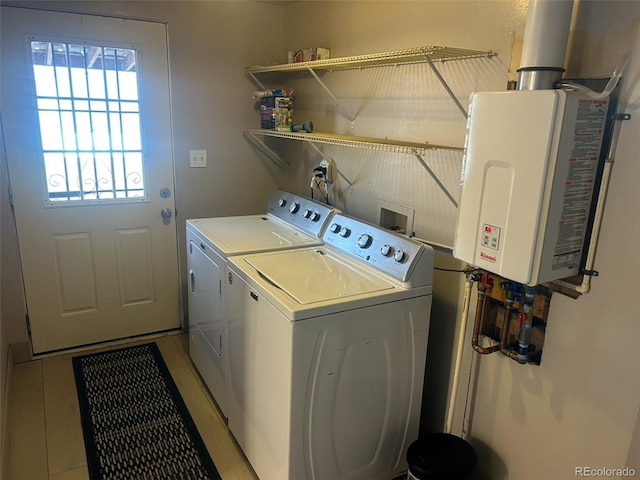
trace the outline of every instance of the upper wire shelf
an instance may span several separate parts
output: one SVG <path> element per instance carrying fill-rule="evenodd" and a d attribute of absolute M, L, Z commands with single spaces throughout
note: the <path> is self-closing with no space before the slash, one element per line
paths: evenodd
<path fill-rule="evenodd" d="M 494 52 L 438 46 L 423 46 L 386 52 L 334 58 L 313 61 L 263 66 L 250 66 L 245 69 L 248 74 L 274 72 L 320 70 L 340 70 L 370 67 L 400 65 L 425 62 L 426 57 L 433 62 L 443 62 L 496 56 Z"/>

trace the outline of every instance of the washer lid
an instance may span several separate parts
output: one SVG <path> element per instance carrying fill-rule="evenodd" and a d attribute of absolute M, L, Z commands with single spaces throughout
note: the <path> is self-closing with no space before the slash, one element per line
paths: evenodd
<path fill-rule="evenodd" d="M 247 263 L 257 270 L 260 276 L 283 291 L 299 303 L 304 305 L 357 295 L 394 289 L 393 285 L 371 272 L 363 270 L 326 250 L 318 248 L 314 249 L 296 250 L 251 256 L 244 259 Z"/>
<path fill-rule="evenodd" d="M 189 220 L 189 223 L 204 235 L 211 243 L 216 245 L 222 252 L 228 255 L 280 249 L 318 245 L 322 243 L 319 239 L 310 236 L 269 215 L 253 215 L 247 216 L 221 217 Z"/>

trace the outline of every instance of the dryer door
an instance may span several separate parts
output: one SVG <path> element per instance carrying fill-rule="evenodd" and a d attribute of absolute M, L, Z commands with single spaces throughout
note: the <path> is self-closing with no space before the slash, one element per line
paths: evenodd
<path fill-rule="evenodd" d="M 189 292 L 188 296 L 189 310 L 189 322 L 190 356 L 215 399 L 223 413 L 227 416 L 227 404 L 225 344 L 226 340 L 225 335 L 226 325 L 222 292 L 223 287 L 221 274 L 221 270 L 225 264 L 223 259 L 217 255 L 196 236 L 189 234 L 188 262 L 189 272 Z"/>

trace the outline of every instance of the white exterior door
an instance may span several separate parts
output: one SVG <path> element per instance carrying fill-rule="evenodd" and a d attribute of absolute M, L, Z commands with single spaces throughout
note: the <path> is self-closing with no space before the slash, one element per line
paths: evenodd
<path fill-rule="evenodd" d="M 180 325 L 178 258 L 174 209 L 173 174 L 166 27 L 159 23 L 1 7 L 1 111 L 34 353 L 39 353 L 178 328 Z"/>

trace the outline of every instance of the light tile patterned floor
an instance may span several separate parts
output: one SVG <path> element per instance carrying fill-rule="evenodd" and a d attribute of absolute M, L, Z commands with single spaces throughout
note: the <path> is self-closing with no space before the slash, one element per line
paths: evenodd
<path fill-rule="evenodd" d="M 15 365 L 9 403 L 9 480 L 89 480 L 71 357 L 89 352 L 80 352 L 41 359 Z M 153 339 L 157 344 L 223 480 L 258 480 L 228 430 L 208 392 L 188 356 L 188 338 L 186 334 L 178 334 Z M 152 340 L 145 340 L 102 348 L 109 350 Z"/>

